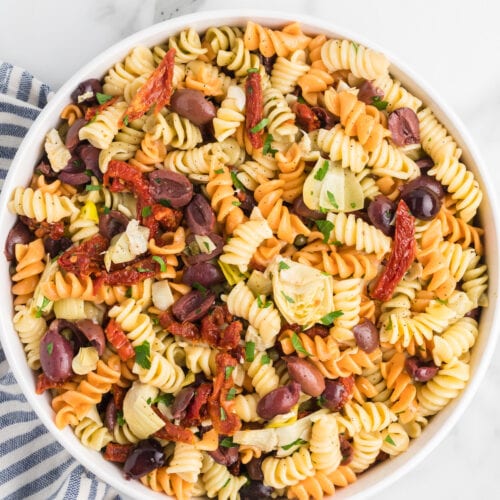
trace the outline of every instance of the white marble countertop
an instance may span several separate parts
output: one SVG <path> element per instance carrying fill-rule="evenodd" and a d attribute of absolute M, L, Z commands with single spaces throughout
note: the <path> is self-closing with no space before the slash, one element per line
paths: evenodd
<path fill-rule="evenodd" d="M 499 6 L 491 0 L 441 0 L 414 2 L 395 0 L 322 1 L 318 0 L 254 0 L 250 2 L 237 2 L 240 7 L 280 10 L 317 16 L 358 32 L 382 46 L 388 48 L 424 78 L 447 102 L 466 124 L 484 159 L 500 196 L 500 171 L 495 143 L 499 134 L 498 117 L 500 113 L 500 31 L 498 27 Z M 231 7 L 227 0 L 184 1 L 170 0 L 65 0 L 0 0 L 0 59 L 23 66 L 55 90 L 77 69 L 105 48 L 124 37 L 155 22 L 187 12 Z M 381 500 L 453 499 L 500 498 L 500 482 L 496 477 L 498 470 L 497 445 L 500 449 L 500 398 L 496 396 L 500 381 L 500 348 L 497 348 L 492 364 L 476 396 L 458 424 L 440 446 L 420 465 L 397 483 L 374 498 Z"/>

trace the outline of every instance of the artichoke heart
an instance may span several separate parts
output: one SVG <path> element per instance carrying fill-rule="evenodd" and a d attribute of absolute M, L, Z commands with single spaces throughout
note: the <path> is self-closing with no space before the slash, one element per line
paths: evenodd
<path fill-rule="evenodd" d="M 295 323 L 303 326 L 307 325 L 312 326 L 334 309 L 333 296 L 333 280 L 332 276 L 304 264 L 297 263 L 287 258 L 277 258 L 271 266 L 274 301 L 280 312 L 289 324 Z"/>

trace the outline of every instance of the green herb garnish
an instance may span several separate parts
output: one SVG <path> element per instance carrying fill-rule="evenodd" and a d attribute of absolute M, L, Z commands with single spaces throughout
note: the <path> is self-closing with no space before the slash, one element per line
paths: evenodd
<path fill-rule="evenodd" d="M 47 344 L 46 349 L 48 354 L 51 355 L 53 351 L 53 343 L 51 342 Z"/>
<path fill-rule="evenodd" d="M 152 255 L 152 260 L 156 262 L 160 265 L 160 272 L 164 273 L 165 272 L 167 271 L 167 267 L 164 260 L 159 256 L 155 256 L 157 255 L 153 256 Z"/>
<path fill-rule="evenodd" d="M 388 105 L 388 101 L 382 100 L 380 96 L 374 96 L 372 99 L 372 105 L 378 109 L 379 110 L 384 110 L 386 109 Z"/>
<path fill-rule="evenodd" d="M 234 187 L 239 190 L 244 191 L 245 191 L 245 187 L 244 186 L 237 176 L 236 172 L 232 171 L 231 172 L 231 177 Z"/>
<path fill-rule="evenodd" d="M 392 438 L 390 434 L 388 434 L 384 440 L 384 442 L 386 442 L 393 446 L 396 446 L 396 444 Z"/>
<path fill-rule="evenodd" d="M 233 388 L 230 388 L 227 394 L 226 399 L 227 400 L 233 400 L 235 398 L 236 394 L 236 390 L 233 386 Z"/>
<path fill-rule="evenodd" d="M 221 446 L 229 448 L 239 446 L 236 444 L 234 444 L 233 439 L 230 437 L 225 437 L 224 440 L 223 438 L 219 444 Z"/>
<path fill-rule="evenodd" d="M 261 357 L 260 363 L 261 362 L 262 365 L 269 364 L 270 364 L 271 359 L 270 359 L 269 355 L 265 354 Z"/>
<path fill-rule="evenodd" d="M 85 190 L 88 191 L 96 191 L 101 190 L 102 186 L 98 185 L 95 185 L 89 184 L 85 186 Z"/>
<path fill-rule="evenodd" d="M 291 338 L 291 341 L 294 348 L 296 352 L 298 352 L 307 356 L 312 356 L 312 354 L 307 351 L 304 347 L 298 335 L 294 332 Z"/>
<path fill-rule="evenodd" d="M 170 200 L 166 199 L 160 199 L 159 202 L 162 206 L 170 208 L 171 206 L 171 204 Z"/>
<path fill-rule="evenodd" d="M 50 304 L 51 300 L 44 296 L 42 302 L 41 306 L 37 307 L 35 315 L 36 318 L 40 318 L 42 315 L 46 306 Z"/>
<path fill-rule="evenodd" d="M 295 300 L 291 297 L 287 295 L 284 291 L 281 291 L 281 293 L 285 299 L 288 303 L 295 303 Z"/>
<path fill-rule="evenodd" d="M 308 442 L 300 438 L 299 438 L 294 441 L 293 442 L 281 447 L 282 449 L 287 450 L 288 450 L 293 447 L 306 444 Z"/>
<path fill-rule="evenodd" d="M 269 122 L 269 119 L 267 118 L 263 118 L 260 122 L 250 129 L 250 132 L 253 133 L 257 133 L 264 129 Z"/>
<path fill-rule="evenodd" d="M 227 418 L 226 412 L 225 412 L 224 408 L 220 407 L 220 419 L 221 421 L 225 421 Z"/>
<path fill-rule="evenodd" d="M 114 97 L 110 95 L 97 92 L 95 94 L 97 102 L 101 105 L 107 102 L 113 98 Z"/>
<path fill-rule="evenodd" d="M 328 243 L 330 236 L 331 232 L 334 228 L 334 224 L 330 221 L 326 220 L 315 220 L 316 224 L 318 228 L 323 235 L 323 243 Z"/>
<path fill-rule="evenodd" d="M 325 160 L 322 165 L 315 174 L 314 177 L 315 180 L 322 181 L 326 175 L 328 171 L 329 167 L 329 161 Z"/>
<path fill-rule="evenodd" d="M 151 367 L 150 356 L 150 343 L 146 340 L 141 344 L 134 347 L 135 355 L 136 355 L 135 360 L 136 363 L 143 368 L 148 369 Z"/>
<path fill-rule="evenodd" d="M 339 209 L 338 203 L 337 203 L 334 195 L 331 191 L 327 191 L 327 195 L 328 199 L 333 207 L 336 209 Z"/>
<path fill-rule="evenodd" d="M 250 362 L 254 361 L 255 353 L 255 343 L 251 341 L 245 343 L 245 359 Z"/>
<path fill-rule="evenodd" d="M 278 267 L 279 270 L 285 270 L 290 268 L 290 266 L 284 261 L 280 261 Z"/>
<path fill-rule="evenodd" d="M 119 410 L 116 415 L 117 418 L 117 422 L 119 426 L 121 426 L 125 425 L 126 422 L 123 415 L 123 411 Z"/>
<path fill-rule="evenodd" d="M 225 369 L 225 379 L 228 380 L 231 376 L 232 373 L 234 369 L 234 366 L 226 366 Z"/>
<path fill-rule="evenodd" d="M 253 68 L 248 68 L 247 71 L 248 74 L 255 73 L 257 73 L 259 71 L 258 68 L 252 67 Z"/>
<path fill-rule="evenodd" d="M 278 150 L 272 148 L 272 141 L 274 140 L 273 136 L 269 133 L 268 132 L 264 141 L 263 150 L 263 154 L 270 154 L 274 157 Z"/>
<path fill-rule="evenodd" d="M 143 206 L 141 213 L 142 217 L 147 217 L 151 215 L 152 214 L 152 210 L 151 206 L 145 206 L 144 208 Z"/>
<path fill-rule="evenodd" d="M 199 291 L 204 294 L 207 292 L 207 288 L 205 287 L 201 284 L 197 282 L 194 282 L 191 287 Z"/>
<path fill-rule="evenodd" d="M 328 326 L 330 326 L 334 321 L 336 319 L 340 317 L 344 314 L 342 310 L 337 310 L 329 313 L 321 318 L 320 321 L 323 325 Z"/>

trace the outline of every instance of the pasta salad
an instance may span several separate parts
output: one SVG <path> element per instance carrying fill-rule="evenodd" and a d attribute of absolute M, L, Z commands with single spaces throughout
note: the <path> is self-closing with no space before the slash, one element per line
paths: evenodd
<path fill-rule="evenodd" d="M 429 108 L 393 77 L 385 55 L 351 41 L 306 34 L 296 22 L 275 30 L 250 21 L 244 26 L 214 26 L 200 34 L 189 27 L 154 47 L 137 46 L 102 77 L 81 82 L 60 114 L 60 124 L 46 133 L 44 152 L 28 186 L 15 188 L 8 208 L 19 216 L 7 239 L 4 252 L 12 268 L 13 323 L 26 352 L 28 365 L 37 373 L 36 393 L 50 392 L 56 427 L 71 426 L 82 443 L 123 467 L 123 476 L 181 500 L 193 497 L 321 499 L 350 484 L 366 470 L 405 451 L 436 413 L 458 396 L 469 378 L 469 356 L 477 337 L 481 308 L 487 306 L 488 273 L 483 257 L 483 232 L 475 217 L 483 195 L 473 174 L 463 163 L 459 146 Z"/>

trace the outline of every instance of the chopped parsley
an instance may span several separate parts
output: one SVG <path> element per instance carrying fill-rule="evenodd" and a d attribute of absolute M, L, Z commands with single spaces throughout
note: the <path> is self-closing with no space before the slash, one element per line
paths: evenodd
<path fill-rule="evenodd" d="M 321 318 L 320 321 L 323 325 L 328 326 L 332 324 L 335 320 L 336 319 L 340 317 L 344 314 L 342 310 L 337 310 L 329 313 Z"/>
<path fill-rule="evenodd" d="M 160 256 L 156 256 L 156 255 L 152 257 L 152 260 L 156 262 L 160 265 L 160 271 L 163 273 L 167 271 L 167 268 L 164 260 Z"/>
<path fill-rule="evenodd" d="M 51 342 L 47 344 L 46 349 L 48 354 L 51 355 L 53 351 L 53 342 Z"/>
<path fill-rule="evenodd" d="M 247 71 L 248 74 L 255 73 L 257 73 L 259 71 L 258 68 L 252 67 L 253 68 L 248 68 Z"/>
<path fill-rule="evenodd" d="M 301 104 L 306 104 L 306 102 L 302 95 L 299 95 L 297 98 L 297 102 Z"/>
<path fill-rule="evenodd" d="M 329 167 L 329 161 L 325 160 L 322 165 L 315 174 L 314 177 L 315 180 L 322 181 L 326 175 L 328 171 Z"/>
<path fill-rule="evenodd" d="M 166 394 L 160 394 L 154 398 L 148 398 L 146 402 L 150 405 L 153 404 L 162 403 L 166 405 L 167 406 L 171 406 L 173 403 L 175 398 L 173 394 L 169 394 L 165 393 Z"/>
<path fill-rule="evenodd" d="M 123 426 L 126 422 L 123 415 L 123 411 L 119 410 L 117 413 L 116 418 L 117 416 L 117 422 L 119 426 Z"/>
<path fill-rule="evenodd" d="M 226 412 L 225 412 L 224 408 L 220 407 L 220 419 L 221 421 L 225 421 L 227 418 Z"/>
<path fill-rule="evenodd" d="M 151 215 L 152 214 L 152 210 L 151 206 L 145 206 L 144 208 L 143 206 L 141 213 L 142 217 L 147 217 Z"/>
<path fill-rule="evenodd" d="M 128 298 L 132 298 L 132 293 L 133 291 L 132 286 L 128 286 L 126 290 L 125 295 Z"/>
<path fill-rule="evenodd" d="M 334 195 L 331 191 L 327 191 L 327 195 L 328 199 L 331 204 L 335 209 L 339 209 L 339 207 L 338 203 L 337 203 Z"/>
<path fill-rule="evenodd" d="M 170 208 L 171 206 L 171 204 L 170 200 L 166 199 L 160 199 L 159 202 L 162 206 Z"/>
<path fill-rule="evenodd" d="M 250 132 L 253 133 L 257 133 L 263 130 L 269 122 L 269 119 L 267 118 L 263 118 L 260 122 L 250 129 Z"/>
<path fill-rule="evenodd" d="M 285 450 L 288 450 L 293 447 L 296 446 L 307 444 L 307 441 L 304 440 L 300 438 L 299 438 L 294 441 L 293 442 L 283 446 L 281 448 Z"/>
<path fill-rule="evenodd" d="M 331 221 L 325 220 L 315 220 L 316 224 L 318 228 L 323 235 L 323 243 L 328 243 L 330 238 L 331 231 L 334 229 L 334 225 Z"/>
<path fill-rule="evenodd" d="M 46 306 L 50 304 L 50 299 L 44 296 L 42 302 L 41 306 L 37 307 L 35 315 L 36 318 L 40 318 L 42 315 Z"/>
<path fill-rule="evenodd" d="M 285 270 L 290 268 L 290 266 L 284 261 L 280 261 L 278 267 L 279 270 Z"/>
<path fill-rule="evenodd" d="M 268 354 L 264 354 L 261 358 L 261 360 L 260 360 L 262 365 L 270 364 L 270 358 Z"/>
<path fill-rule="evenodd" d="M 95 94 L 97 102 L 101 105 L 107 102 L 113 98 L 114 97 L 110 95 L 97 92 Z"/>
<path fill-rule="evenodd" d="M 269 133 L 268 133 L 264 141 L 263 150 L 263 154 L 270 154 L 274 157 L 276 153 L 278 150 L 272 148 L 272 141 L 274 140 L 273 136 Z"/>
<path fill-rule="evenodd" d="M 436 298 L 435 300 L 439 303 L 443 305 L 447 305 L 448 304 L 448 300 L 444 299 L 446 300 L 441 299 L 437 297 Z"/>
<path fill-rule="evenodd" d="M 207 288 L 205 287 L 201 284 L 197 282 L 194 282 L 191 287 L 199 291 L 204 294 L 207 292 Z"/>
<path fill-rule="evenodd" d="M 225 437 L 224 440 L 223 438 L 219 444 L 220 446 L 228 448 L 238 446 L 238 445 L 234 443 L 232 438 L 230 437 Z"/>
<path fill-rule="evenodd" d="M 227 401 L 232 400 L 235 398 L 236 394 L 236 390 L 233 386 L 233 388 L 230 388 L 227 394 L 226 399 Z"/>
<path fill-rule="evenodd" d="M 218 169 L 216 169 L 215 172 L 217 174 L 222 174 L 224 173 L 224 169 L 220 168 Z"/>
<path fill-rule="evenodd" d="M 234 187 L 239 190 L 244 191 L 245 191 L 245 187 L 244 186 L 237 176 L 236 172 L 232 171 L 231 172 L 231 177 Z"/>
<path fill-rule="evenodd" d="M 295 303 L 295 300 L 291 297 L 287 295 L 284 291 L 281 291 L 281 293 L 285 299 L 288 303 Z"/>
<path fill-rule="evenodd" d="M 240 206 L 241 204 L 242 203 L 238 200 L 236 200 L 232 202 L 232 205 L 236 206 Z"/>
<path fill-rule="evenodd" d="M 111 211 L 109 207 L 104 207 L 103 212 L 105 215 L 110 213 L 110 211 Z"/>
<path fill-rule="evenodd" d="M 351 42 L 352 45 L 356 53 L 358 52 L 359 44 L 355 43 L 356 42 Z"/>
<path fill-rule="evenodd" d="M 225 369 L 225 379 L 228 380 L 231 376 L 232 373 L 234 369 L 234 366 L 226 366 Z"/>
<path fill-rule="evenodd" d="M 351 202 L 350 204 L 351 208 L 355 209 L 356 208 L 356 204 L 355 202 Z"/>
<path fill-rule="evenodd" d="M 384 442 L 386 442 L 393 446 L 396 446 L 396 444 L 392 438 L 390 434 L 387 434 L 386 439 L 385 437 Z"/>
<path fill-rule="evenodd" d="M 222 489 L 226 487 L 230 482 L 231 481 L 231 477 L 227 477 L 229 478 L 227 479 L 222 487 Z"/>
<path fill-rule="evenodd" d="M 123 122 L 125 126 L 128 126 L 129 124 L 129 120 L 128 115 L 125 115 L 124 119 L 123 117 Z"/>
<path fill-rule="evenodd" d="M 141 267 L 138 267 L 136 270 L 140 273 L 145 273 L 150 272 L 153 270 Z"/>
<path fill-rule="evenodd" d="M 374 96 L 372 99 L 372 105 L 378 109 L 379 110 L 384 110 L 386 109 L 388 105 L 388 101 L 382 100 L 380 96 Z"/>
<path fill-rule="evenodd" d="M 101 190 L 101 186 L 99 185 L 95 185 L 89 184 L 85 186 L 85 190 L 88 191 L 96 191 Z"/>
<path fill-rule="evenodd" d="M 291 341 L 294 348 L 296 352 L 303 354 L 307 356 L 311 356 L 311 352 L 310 354 L 304 347 L 301 340 L 298 335 L 294 332 L 291 338 Z"/>
<path fill-rule="evenodd" d="M 263 302 L 261 296 L 257 296 L 257 304 L 259 308 L 267 308 L 271 306 L 273 302 L 269 301 Z"/>
<path fill-rule="evenodd" d="M 148 369 L 151 367 L 150 356 L 150 343 L 146 340 L 141 344 L 134 347 L 135 355 L 136 355 L 135 360 L 136 363 L 143 368 Z"/>
<path fill-rule="evenodd" d="M 254 360 L 255 354 L 255 343 L 251 341 L 245 343 L 245 359 L 250 362 Z"/>

